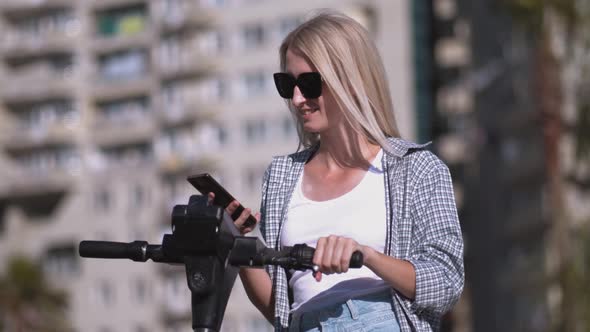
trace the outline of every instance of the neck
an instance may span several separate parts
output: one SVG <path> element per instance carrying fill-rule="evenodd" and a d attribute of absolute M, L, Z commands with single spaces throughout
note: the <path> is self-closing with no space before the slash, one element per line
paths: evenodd
<path fill-rule="evenodd" d="M 335 130 L 321 134 L 320 145 L 317 155 L 318 160 L 325 164 L 328 170 L 347 168 L 360 168 L 364 169 L 368 168 L 372 161 L 380 150 L 380 146 L 369 142 L 366 137 L 349 128 L 342 128 L 339 130 Z"/>

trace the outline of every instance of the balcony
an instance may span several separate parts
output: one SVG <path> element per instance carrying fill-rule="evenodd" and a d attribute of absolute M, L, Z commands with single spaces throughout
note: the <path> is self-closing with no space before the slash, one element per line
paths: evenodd
<path fill-rule="evenodd" d="M 143 5 L 149 2 L 145 0 L 88 0 L 89 5 L 92 9 L 97 10 L 115 9 L 116 8 L 126 7 L 138 5 Z"/>
<path fill-rule="evenodd" d="M 72 0 L 8 0 L 2 0 L 0 3 L 0 11 L 12 14 L 19 13 L 17 14 L 36 12 L 49 8 L 64 7 L 69 6 L 73 6 L 78 1 Z"/>
<path fill-rule="evenodd" d="M 67 32 L 57 32 L 49 33 L 37 36 L 33 36 L 29 34 L 17 32 L 7 32 L 0 41 L 0 51 L 4 57 L 11 58 L 26 56 L 33 56 L 45 54 L 50 54 L 60 52 L 72 52 L 74 47 L 75 31 L 74 30 Z"/>
<path fill-rule="evenodd" d="M 215 72 L 219 64 L 214 58 L 192 49 L 190 50 L 186 50 L 165 58 L 160 56 L 156 59 L 158 75 L 164 80 L 171 80 L 203 75 Z"/>
<path fill-rule="evenodd" d="M 75 129 L 78 124 L 73 122 L 71 123 L 59 122 L 48 125 L 31 128 L 13 127 L 7 128 L 4 132 L 0 133 L 0 142 L 10 150 L 21 150 L 32 149 L 44 145 L 51 144 L 64 144 L 73 143 L 74 139 L 74 133 Z"/>
<path fill-rule="evenodd" d="M 73 80 L 73 70 L 56 70 L 45 64 L 39 64 L 37 65 L 31 65 L 24 69 L 18 70 L 13 70 L 5 72 L 2 80 L 0 80 L 0 97 L 9 103 L 45 99 L 71 97 L 75 87 Z"/>
<path fill-rule="evenodd" d="M 217 104 L 204 102 L 196 96 L 192 95 L 184 98 L 184 100 L 166 104 L 162 103 L 157 112 L 158 120 L 165 125 L 172 126 L 200 120 L 210 120 L 214 118 L 216 113 L 218 113 L 221 106 Z"/>
<path fill-rule="evenodd" d="M 158 154 L 158 161 L 159 169 L 162 174 L 172 175 L 177 174 L 188 174 L 197 173 L 201 171 L 215 169 L 215 166 L 219 164 L 220 160 L 218 156 L 213 151 L 202 151 L 199 153 L 191 153 L 191 151 L 178 151 L 176 152 L 162 153 Z"/>
<path fill-rule="evenodd" d="M 100 75 L 95 75 L 94 77 L 93 96 L 95 100 L 101 100 L 99 101 L 122 99 L 130 97 L 145 95 L 149 95 L 152 90 L 155 89 L 156 85 L 155 81 L 151 78 L 145 76 L 132 78 L 124 80 L 109 80 L 105 79 Z"/>
<path fill-rule="evenodd" d="M 76 176 L 69 172 L 62 170 L 54 170 L 41 173 L 21 170 L 18 174 L 10 178 L 5 178 L 0 186 L 0 197 L 9 202 L 22 208 L 25 213 L 30 216 L 37 216 L 50 215 L 59 205 L 59 203 L 67 192 L 75 186 Z"/>
<path fill-rule="evenodd" d="M 100 155 L 98 158 L 100 168 L 108 170 L 115 170 L 119 172 L 123 169 L 132 169 L 136 171 L 139 168 L 151 169 L 154 162 L 151 141 L 147 141 L 128 142 L 113 142 L 113 145 L 105 145 L 100 147 Z"/>
<path fill-rule="evenodd" d="M 159 156 L 158 161 L 159 159 L 160 170 L 165 174 L 174 174 L 180 172 L 186 171 L 194 161 L 194 157 L 184 155 L 180 153 L 171 153 L 163 156 Z"/>
<path fill-rule="evenodd" d="M 163 1 L 154 2 L 153 10 L 153 14 L 156 24 L 158 24 L 164 32 L 170 32 L 179 30 L 186 27 L 200 27 L 210 25 L 218 19 L 218 14 L 214 8 L 207 8 L 200 5 L 195 1 L 180 0 L 174 1 Z"/>
<path fill-rule="evenodd" d="M 119 51 L 127 49 L 148 48 L 152 45 L 155 39 L 155 34 L 153 29 L 149 28 L 145 28 L 144 30 L 133 34 L 124 34 L 113 36 L 97 36 L 92 44 L 93 51 L 98 54 Z"/>
<path fill-rule="evenodd" d="M 93 139 L 98 145 L 105 146 L 113 146 L 115 145 L 149 141 L 157 134 L 157 126 L 151 114 L 142 114 L 144 115 L 133 117 L 122 117 L 118 120 L 100 118 L 94 123 L 93 130 Z"/>
<path fill-rule="evenodd" d="M 79 169 L 79 159 L 76 151 L 63 145 L 59 146 L 50 146 L 38 147 L 31 151 L 15 150 L 7 150 L 9 157 L 6 172 L 6 176 L 0 185 L 0 196 L 13 198 L 26 197 L 43 193 L 56 193 L 65 192 L 74 185 Z"/>

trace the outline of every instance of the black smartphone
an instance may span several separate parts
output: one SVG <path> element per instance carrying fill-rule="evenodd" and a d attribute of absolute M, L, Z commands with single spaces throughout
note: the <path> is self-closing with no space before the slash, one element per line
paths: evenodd
<path fill-rule="evenodd" d="M 210 192 L 215 193 L 214 204 L 225 208 L 236 199 L 208 173 L 202 173 L 204 174 L 192 175 L 187 178 L 188 182 L 192 184 L 201 194 L 206 195 Z M 244 209 L 244 207 L 240 204 L 231 216 L 234 221 L 240 216 Z M 250 228 L 256 224 L 256 220 L 253 215 L 250 215 L 243 225 Z"/>

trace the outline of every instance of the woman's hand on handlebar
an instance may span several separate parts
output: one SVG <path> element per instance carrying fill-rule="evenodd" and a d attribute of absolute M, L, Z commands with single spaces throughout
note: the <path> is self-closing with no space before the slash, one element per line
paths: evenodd
<path fill-rule="evenodd" d="M 260 219 L 260 213 L 253 214 L 256 220 L 256 224 L 245 228 L 244 224 L 248 218 L 252 213 L 251 209 L 245 207 L 244 210 L 238 218 L 234 222 L 234 223 L 242 235 L 246 234 L 252 231 Z M 237 200 L 232 201 L 224 210 L 230 215 L 232 215 L 236 209 L 240 204 Z M 208 195 L 208 201 L 210 205 L 214 200 L 215 194 L 211 192 Z"/>
<path fill-rule="evenodd" d="M 339 273 L 343 273 L 348 271 L 351 257 L 354 251 L 360 251 L 366 259 L 370 253 L 371 248 L 361 245 L 352 239 L 340 236 L 330 235 L 331 236 L 319 238 L 316 247 L 313 259 L 313 264 L 319 267 L 319 271 L 314 273 L 314 278 L 320 282 L 322 273 L 328 274 Z"/>

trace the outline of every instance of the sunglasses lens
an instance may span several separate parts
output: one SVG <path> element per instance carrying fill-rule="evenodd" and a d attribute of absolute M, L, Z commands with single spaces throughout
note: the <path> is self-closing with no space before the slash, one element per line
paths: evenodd
<path fill-rule="evenodd" d="M 322 82 L 321 75 L 316 72 L 309 72 L 305 73 L 301 73 L 297 79 L 286 73 L 277 73 L 273 74 L 275 85 L 279 94 L 282 98 L 289 99 L 293 98 L 294 89 L 297 85 L 305 98 L 314 99 L 320 97 L 322 92 Z"/>
<path fill-rule="evenodd" d="M 275 73 L 273 76 L 276 88 L 278 92 L 281 97 L 287 99 L 292 99 L 295 85 L 295 79 L 291 75 L 284 73 Z"/>
<path fill-rule="evenodd" d="M 322 92 L 322 82 L 321 75 L 316 72 L 309 72 L 307 73 L 303 73 L 298 76 L 297 81 L 297 85 L 300 89 L 302 93 L 306 98 L 313 99 L 320 97 Z"/>

